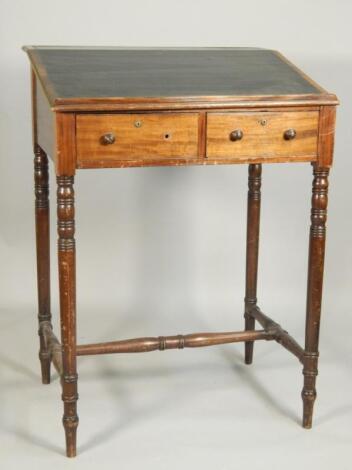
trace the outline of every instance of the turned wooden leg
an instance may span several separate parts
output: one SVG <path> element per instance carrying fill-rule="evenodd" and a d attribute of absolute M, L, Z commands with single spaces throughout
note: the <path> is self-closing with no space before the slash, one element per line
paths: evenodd
<path fill-rule="evenodd" d="M 75 230 L 74 213 L 74 191 L 73 187 L 74 181 L 74 176 L 57 176 L 57 205 L 58 227 L 58 258 L 59 272 L 60 306 L 61 334 L 63 367 L 62 386 L 62 397 L 64 404 L 63 424 L 65 429 L 66 441 L 66 452 L 68 457 L 74 457 L 76 454 L 76 432 L 78 424 L 78 420 L 76 404 L 78 398 L 77 389 L 76 351 L 76 297 L 75 274 L 75 243 L 74 234 Z"/>
<path fill-rule="evenodd" d="M 258 261 L 259 239 L 260 215 L 261 191 L 261 182 L 262 164 L 250 164 L 248 170 L 248 194 L 247 217 L 247 233 L 246 256 L 246 283 L 245 306 L 245 330 L 253 330 L 255 327 L 255 319 L 248 313 L 250 308 L 256 305 L 257 301 L 257 283 Z M 245 343 L 245 364 L 252 364 L 254 341 L 249 341 Z"/>
<path fill-rule="evenodd" d="M 47 347 L 43 330 L 46 325 L 51 325 L 50 290 L 50 238 L 49 229 L 50 225 L 49 218 L 49 192 L 48 169 L 48 158 L 44 151 L 36 144 L 34 150 L 35 155 L 34 160 L 35 200 L 36 243 L 37 263 L 38 314 L 40 346 L 39 355 L 41 366 L 42 384 L 50 384 L 50 373 L 51 357 Z"/>
<path fill-rule="evenodd" d="M 305 348 L 303 373 L 304 377 L 304 386 L 302 391 L 303 407 L 303 428 L 311 428 L 312 424 L 313 407 L 316 396 L 316 392 L 315 385 L 317 376 L 319 332 L 321 308 L 324 262 L 325 244 L 328 195 L 328 182 L 329 168 L 320 168 L 313 163 L 313 171 L 314 177 L 312 187 L 311 222 L 310 235 L 308 274 L 307 298 Z"/>

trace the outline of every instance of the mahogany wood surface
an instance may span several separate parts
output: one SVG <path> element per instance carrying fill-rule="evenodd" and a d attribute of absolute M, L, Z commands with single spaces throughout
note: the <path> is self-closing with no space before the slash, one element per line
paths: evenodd
<path fill-rule="evenodd" d="M 263 340 L 270 340 L 275 339 L 271 333 L 264 330 L 253 331 L 214 333 L 197 333 L 185 335 L 151 337 L 139 338 L 104 343 L 77 345 L 77 355 L 89 355 L 119 353 L 133 353 L 148 352 L 158 350 L 162 351 L 168 349 L 178 349 L 202 347 L 246 341 Z"/>
<path fill-rule="evenodd" d="M 108 114 L 93 115 L 89 114 L 77 116 L 76 124 L 77 146 L 77 164 L 89 166 L 89 161 L 110 162 L 117 160 L 122 160 L 160 158 L 196 158 L 198 154 L 199 117 L 197 113 L 154 113 L 150 114 Z M 107 144 L 102 139 L 108 132 L 113 136 L 114 142 Z"/>
<path fill-rule="evenodd" d="M 246 251 L 246 281 L 245 304 L 245 310 L 244 314 L 245 322 L 245 331 L 254 330 L 255 324 L 255 318 L 250 313 L 250 309 L 257 305 L 257 287 L 258 265 L 259 243 L 260 214 L 261 202 L 261 188 L 262 164 L 251 164 L 248 168 L 248 184 L 247 207 L 247 228 Z M 253 359 L 253 353 L 254 341 L 247 341 L 245 344 L 245 364 L 251 364 Z"/>
<path fill-rule="evenodd" d="M 297 156 L 316 157 L 317 153 L 318 121 L 320 114 L 316 111 L 300 111 L 296 112 L 238 113 L 214 113 L 209 113 L 207 119 L 207 157 L 212 158 L 245 157 L 278 157 Z M 240 130 L 243 135 L 239 141 L 231 141 L 230 134 L 235 130 Z M 291 140 L 285 140 L 284 133 L 290 129 L 294 129 L 297 135 Z"/>
<path fill-rule="evenodd" d="M 256 305 L 251 305 L 253 306 L 248 306 L 247 310 L 248 316 L 259 322 L 263 327 L 266 332 L 271 334 L 276 341 L 293 354 L 303 363 L 305 351 L 292 336 L 277 323 L 270 318 L 261 311 Z"/>
<path fill-rule="evenodd" d="M 336 106 L 324 106 L 321 107 L 319 123 L 319 130 L 318 153 L 318 165 L 321 167 L 328 167 L 326 168 L 332 167 L 334 146 L 335 130 L 336 110 Z"/>
<path fill-rule="evenodd" d="M 51 354 L 45 339 L 43 329 L 46 324 L 51 325 L 50 286 L 50 244 L 49 189 L 48 158 L 44 151 L 35 143 L 34 148 L 35 156 L 34 163 L 35 201 L 36 242 L 37 258 L 37 278 L 38 300 L 38 315 L 39 327 L 40 347 L 39 356 L 41 364 L 42 382 L 46 384 L 50 383 L 50 372 Z"/>
<path fill-rule="evenodd" d="M 40 356 L 43 383 L 50 383 L 50 367 L 51 361 L 61 377 L 67 457 L 76 456 L 77 406 L 77 355 L 142 352 L 245 342 L 245 363 L 252 364 L 254 342 L 258 340 L 274 340 L 295 356 L 303 366 L 303 427 L 311 428 L 316 389 L 327 209 L 328 174 L 333 162 L 336 96 L 326 91 L 276 51 L 246 48 L 197 48 L 163 49 L 51 47 L 26 47 L 31 63 L 35 193 L 35 206 Z M 102 343 L 77 345 L 76 330 L 76 277 L 74 175 L 78 169 L 119 168 L 125 167 L 234 164 L 249 163 L 248 174 L 245 316 L 245 331 L 136 338 Z M 264 163 L 309 162 L 313 165 L 310 238 L 308 272 L 305 348 L 257 306 L 257 289 L 262 167 Z M 48 154 L 54 162 L 57 179 L 57 213 L 61 343 L 53 333 L 50 309 L 49 191 L 48 178 Z M 255 330 L 256 321 L 262 326 L 263 330 Z"/>
<path fill-rule="evenodd" d="M 78 424 L 78 419 L 76 407 L 76 403 L 78 398 L 77 389 L 76 346 L 76 276 L 75 253 L 75 246 L 74 191 L 73 187 L 74 181 L 74 176 L 57 176 L 57 183 L 58 255 L 60 302 L 60 321 L 61 327 L 62 361 L 63 373 L 61 378 L 62 384 L 62 398 L 64 405 L 63 425 L 64 425 L 66 437 L 66 450 L 68 458 L 76 456 L 76 432 Z"/>
<path fill-rule="evenodd" d="M 61 344 L 54 333 L 53 328 L 50 322 L 46 322 L 42 327 L 42 331 L 44 338 L 46 346 L 50 354 L 51 360 L 54 366 L 60 377 L 62 377 L 63 373 L 62 354 L 62 349 Z"/>
<path fill-rule="evenodd" d="M 304 364 L 303 372 L 304 378 L 304 386 L 302 391 L 303 405 L 303 426 L 310 429 L 312 425 L 313 407 L 316 397 L 316 390 L 315 385 L 318 372 L 317 366 L 319 353 L 318 349 L 323 282 L 326 230 L 328 195 L 328 183 L 329 168 L 318 167 L 315 163 L 313 166 L 313 175 L 311 209 L 311 221 L 309 251 L 308 274 L 307 300 L 306 313 L 306 330 L 305 341 Z"/>
<path fill-rule="evenodd" d="M 246 48 L 136 49 L 132 48 L 71 48 L 28 46 L 26 50 L 31 61 L 33 73 L 33 92 L 37 115 L 36 124 L 37 142 L 55 161 L 58 175 L 74 174 L 76 168 L 104 168 L 146 166 L 174 166 L 194 164 L 202 165 L 231 163 L 307 162 L 319 160 L 326 166 L 331 166 L 328 156 L 332 154 L 335 106 L 338 102 L 336 96 L 327 92 L 276 51 Z M 195 150 L 195 136 L 188 135 L 188 144 L 184 140 L 185 135 L 171 135 L 170 141 L 157 140 L 155 133 L 159 118 L 163 137 L 172 134 L 163 128 L 162 121 L 167 122 L 170 111 L 179 111 L 178 120 L 170 128 L 177 128 L 177 133 L 185 129 L 182 122 L 186 111 L 198 112 L 198 151 Z M 111 145 L 101 146 L 97 132 L 107 133 L 112 129 L 121 136 Z M 142 119 L 156 122 L 155 126 L 141 127 L 135 136 L 128 129 L 129 121 Z M 236 143 L 229 140 L 228 136 L 238 124 L 244 126 L 244 138 Z M 292 128 L 296 131 L 296 137 L 290 141 L 282 139 L 283 132 Z M 66 133 L 71 141 L 66 152 L 61 140 Z M 323 129 L 329 128 L 329 137 L 321 137 Z M 137 113 L 141 116 L 125 116 L 119 113 Z M 190 125 L 187 132 L 196 132 L 195 125 Z M 256 126 L 260 122 L 268 122 L 267 126 Z M 154 115 L 147 118 L 145 111 Z M 256 113 L 269 113 L 262 117 Z"/>

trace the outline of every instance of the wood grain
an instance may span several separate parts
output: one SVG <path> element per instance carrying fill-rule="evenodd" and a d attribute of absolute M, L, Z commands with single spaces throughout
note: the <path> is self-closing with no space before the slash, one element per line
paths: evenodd
<path fill-rule="evenodd" d="M 208 113 L 207 122 L 207 158 L 248 157 L 266 157 L 311 156 L 317 156 L 318 126 L 319 113 L 314 111 L 303 112 L 283 112 L 277 113 L 273 112 L 261 113 Z M 229 137 L 230 133 L 236 129 L 241 129 L 243 133 L 243 138 L 233 143 Z M 290 141 L 286 141 L 283 137 L 284 132 L 291 128 L 296 129 L 297 137 Z"/>
<path fill-rule="evenodd" d="M 303 427 L 311 428 L 318 360 L 318 350 L 325 244 L 325 226 L 327 211 L 328 174 L 332 161 L 334 141 L 336 96 L 326 91 L 276 51 L 240 48 L 144 49 L 102 48 L 26 47 L 31 62 L 33 139 L 35 154 L 35 177 L 40 354 L 43 382 L 50 382 L 50 360 L 58 371 L 61 379 L 64 408 L 63 422 L 66 436 L 66 454 L 71 457 L 76 456 L 77 406 L 77 355 L 141 352 L 189 347 L 199 347 L 245 341 L 245 363 L 252 363 L 254 340 L 274 340 L 296 356 L 303 365 Z M 245 331 L 137 338 L 103 343 L 76 345 L 76 281 L 74 175 L 76 168 L 103 168 L 234 164 L 249 163 L 245 313 Z M 307 294 L 306 337 L 304 349 L 279 325 L 261 311 L 257 305 L 257 283 L 261 189 L 261 163 L 312 162 L 314 166 Z M 50 301 L 48 162 L 46 152 L 53 157 L 57 178 L 58 253 L 60 304 L 61 345 L 54 334 L 51 322 Z M 255 321 L 262 325 L 263 330 L 255 330 Z"/>
<path fill-rule="evenodd" d="M 263 157 L 259 156 L 247 157 L 206 158 L 156 158 L 132 160 L 97 160 L 78 162 L 77 169 L 121 168 L 146 167 L 166 167 L 191 166 L 196 165 L 200 166 L 215 165 L 241 164 L 268 163 L 292 163 L 311 162 L 316 161 L 316 155 L 288 155 L 286 156 L 275 156 Z"/>
<path fill-rule="evenodd" d="M 51 357 L 52 364 L 53 364 L 61 379 L 63 375 L 62 347 L 58 339 L 54 333 L 52 325 L 48 321 L 43 324 L 42 330 L 45 342 Z"/>
<path fill-rule="evenodd" d="M 51 325 L 50 264 L 50 218 L 49 195 L 49 183 L 48 160 L 47 155 L 39 145 L 35 144 L 34 155 L 34 172 L 35 194 L 35 214 L 36 236 L 37 272 L 38 315 L 40 345 L 39 356 L 41 366 L 42 384 L 50 384 L 50 374 L 51 354 L 45 339 L 43 329 L 46 324 Z"/>
<path fill-rule="evenodd" d="M 77 156 L 78 166 L 95 162 L 107 162 L 123 160 L 164 158 L 169 159 L 178 157 L 183 158 L 197 157 L 198 151 L 199 122 L 197 113 L 156 113 L 152 114 L 119 114 L 77 115 Z M 107 133 L 113 133 L 117 139 L 112 145 L 103 145 L 100 138 Z"/>
<path fill-rule="evenodd" d="M 332 166 L 334 149 L 335 131 L 336 107 L 332 106 L 323 106 L 320 111 L 319 128 L 318 153 L 318 166 L 323 167 L 329 168 Z"/>
<path fill-rule="evenodd" d="M 245 341 L 264 340 L 273 340 L 271 333 L 261 330 L 249 331 L 214 333 L 197 333 L 184 335 L 166 336 L 137 338 L 103 343 L 77 345 L 77 355 L 90 355 L 101 354 L 124 353 L 134 353 L 149 352 L 159 350 L 191 348 L 204 347 Z"/>
<path fill-rule="evenodd" d="M 248 168 L 248 183 L 247 206 L 247 222 L 246 245 L 246 278 L 245 301 L 245 310 L 244 314 L 246 331 L 254 330 L 255 326 L 255 319 L 249 314 L 249 310 L 257 305 L 257 286 L 258 266 L 259 244 L 260 215 L 261 203 L 261 190 L 262 164 L 251 164 Z M 249 341 L 245 343 L 245 364 L 252 364 L 253 356 L 254 341 Z"/>
<path fill-rule="evenodd" d="M 258 321 L 267 333 L 270 333 L 273 337 L 274 340 L 280 344 L 286 349 L 297 357 L 301 363 L 304 363 L 304 357 L 305 351 L 293 337 L 277 323 L 269 317 L 262 312 L 258 306 L 252 305 L 247 311 L 249 316 Z"/>
<path fill-rule="evenodd" d="M 206 130 L 207 118 L 207 114 L 205 111 L 201 111 L 203 112 L 198 113 L 199 118 L 198 129 L 199 133 L 198 138 L 198 157 L 203 160 L 206 156 Z"/>
<path fill-rule="evenodd" d="M 326 233 L 327 209 L 328 204 L 329 168 L 323 168 L 314 163 L 313 168 L 313 176 L 311 206 L 311 222 L 309 242 L 308 278 L 307 287 L 306 320 L 305 345 L 303 366 L 304 384 L 302 392 L 303 406 L 303 427 L 308 428 L 312 427 L 313 408 L 316 397 L 316 379 L 318 372 L 319 340 L 321 308 L 322 299 L 324 266 Z"/>
<path fill-rule="evenodd" d="M 56 119 L 55 136 L 55 159 L 56 176 L 72 176 L 75 174 L 76 162 L 76 138 L 75 134 L 76 130 L 76 115 L 73 113 L 64 113 L 56 112 L 55 115 Z"/>
<path fill-rule="evenodd" d="M 74 196 L 74 176 L 57 176 L 57 203 L 58 257 L 60 306 L 60 317 L 62 352 L 62 365 L 63 369 L 62 382 L 62 398 L 64 405 L 63 423 L 66 437 L 66 455 L 73 458 L 76 454 L 76 433 L 78 424 L 77 407 L 76 403 L 78 398 L 77 389 L 76 340 L 76 271 L 75 248 L 75 219 Z"/>

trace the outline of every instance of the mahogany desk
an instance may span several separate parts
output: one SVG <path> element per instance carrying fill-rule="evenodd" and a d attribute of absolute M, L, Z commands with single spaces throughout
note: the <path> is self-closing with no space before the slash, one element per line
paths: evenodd
<path fill-rule="evenodd" d="M 252 362 L 254 340 L 274 340 L 296 356 L 303 366 L 303 427 L 311 428 L 317 371 L 328 190 L 328 176 L 333 154 L 336 96 L 328 93 L 275 51 L 249 48 L 167 49 L 24 47 L 31 61 L 32 79 L 36 235 L 39 312 L 40 359 L 43 383 L 49 383 L 51 361 L 59 373 L 62 383 L 67 456 L 76 456 L 77 402 L 77 372 L 76 359 L 78 355 L 141 352 L 189 347 L 198 347 L 244 341 L 246 365 Z M 97 344 L 76 345 L 74 177 L 77 170 L 88 169 L 158 166 L 233 164 L 249 164 L 245 312 L 245 331 L 141 338 Z M 260 310 L 256 298 L 262 163 L 309 162 L 313 167 L 305 342 L 304 349 L 287 332 Z M 61 330 L 61 344 L 52 331 L 50 303 L 48 154 L 53 160 L 57 177 L 58 256 Z M 256 320 L 262 329 L 255 329 Z"/>

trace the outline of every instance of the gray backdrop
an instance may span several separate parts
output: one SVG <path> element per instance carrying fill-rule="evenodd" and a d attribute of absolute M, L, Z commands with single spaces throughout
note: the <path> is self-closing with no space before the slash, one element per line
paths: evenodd
<path fill-rule="evenodd" d="M 244 1 L 107 1 L 62 0 L 58 2 L 2 0 L 0 17 L 1 63 L 0 122 L 1 180 L 0 283 L 1 287 L 0 400 L 0 460 L 8 470 L 22 463 L 57 464 L 92 469 L 100 458 L 106 468 L 135 468 L 143 464 L 144 468 L 214 468 L 232 469 L 246 464 L 253 468 L 280 468 L 280 459 L 287 460 L 286 468 L 309 464 L 316 468 L 329 468 L 338 459 L 338 469 L 348 469 L 348 446 L 351 441 L 351 350 L 348 329 L 352 327 L 350 293 L 352 274 L 350 196 L 351 148 L 351 26 L 352 4 L 348 0 Z M 58 45 L 193 46 L 254 46 L 278 49 L 342 101 L 338 110 L 334 169 L 331 173 L 325 284 L 320 347 L 321 355 L 314 429 L 309 432 L 300 429 L 302 373 L 297 361 L 275 344 L 256 344 L 253 367 L 243 366 L 243 345 L 145 355 L 85 358 L 79 359 L 79 458 L 70 463 L 63 458 L 60 389 L 56 374 L 51 386 L 40 385 L 37 341 L 29 64 L 20 47 L 25 44 Z M 137 336 L 242 329 L 243 321 L 247 171 L 245 166 L 103 170 L 81 170 L 76 177 L 77 211 L 78 334 L 80 343 Z M 303 343 L 311 181 L 310 164 L 263 166 L 263 192 L 258 297 L 260 306 Z M 56 331 L 58 327 L 55 200 L 55 181 L 51 170 L 52 232 L 52 307 Z"/>

